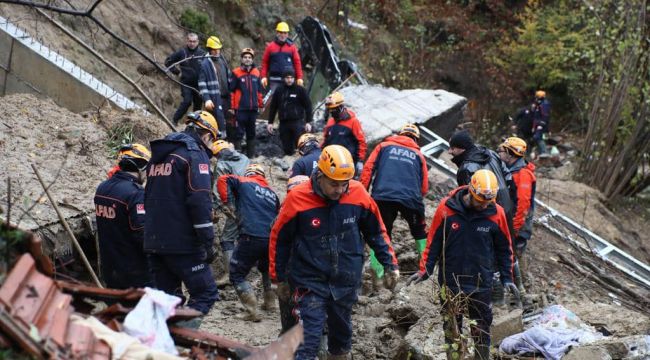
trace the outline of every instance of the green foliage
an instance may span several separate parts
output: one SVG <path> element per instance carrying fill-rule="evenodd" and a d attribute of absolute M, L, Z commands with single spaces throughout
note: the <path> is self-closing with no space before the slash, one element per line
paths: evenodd
<path fill-rule="evenodd" d="M 183 27 L 187 28 L 196 33 L 205 35 L 209 35 L 214 33 L 214 29 L 207 14 L 203 12 L 188 8 L 183 11 L 180 18 L 180 23 Z"/>
<path fill-rule="evenodd" d="M 118 151 L 121 146 L 125 144 L 129 144 L 133 143 L 134 139 L 133 129 L 133 125 L 128 123 L 121 123 L 109 128 L 107 132 L 108 136 L 107 145 L 110 150 L 110 157 L 115 158 Z"/>

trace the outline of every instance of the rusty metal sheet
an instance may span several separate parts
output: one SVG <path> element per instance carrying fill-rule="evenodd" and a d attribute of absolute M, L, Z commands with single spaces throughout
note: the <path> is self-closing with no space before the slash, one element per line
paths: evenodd
<path fill-rule="evenodd" d="M 102 322 L 106 323 L 116 318 L 123 318 L 134 308 L 126 307 L 119 303 L 116 303 L 94 314 L 95 317 L 99 318 Z M 187 307 L 176 308 L 174 315 L 167 319 L 167 322 L 172 323 L 180 321 L 184 321 L 193 319 L 199 317 L 203 315 L 202 313 L 194 309 Z"/>
<path fill-rule="evenodd" d="M 56 283 L 65 293 L 70 294 L 76 297 L 85 297 L 91 299 L 112 302 L 118 301 L 130 303 L 136 303 L 145 293 L 143 289 L 129 288 L 131 289 L 118 289 L 100 288 L 84 284 L 75 283 L 62 280 L 57 280 Z"/>
<path fill-rule="evenodd" d="M 170 326 L 169 330 L 177 345 L 188 347 L 197 346 L 203 349 L 216 349 L 219 355 L 236 359 L 242 359 L 250 355 L 258 350 L 257 348 L 234 341 L 220 336 L 205 332 L 182 327 Z"/>
<path fill-rule="evenodd" d="M 71 305 L 72 297 L 63 293 L 52 279 L 37 271 L 35 260 L 28 254 L 23 254 L 7 277 L 0 290 L 0 307 L 2 311 L 1 324 L 3 330 L 13 341 L 30 354 L 37 357 L 82 359 L 110 359 L 110 349 L 107 344 L 96 339 L 89 328 L 72 324 L 69 320 L 70 316 L 74 310 Z"/>

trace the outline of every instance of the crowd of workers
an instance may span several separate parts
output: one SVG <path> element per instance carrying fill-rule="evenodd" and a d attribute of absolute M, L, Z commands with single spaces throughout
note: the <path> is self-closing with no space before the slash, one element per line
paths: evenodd
<path fill-rule="evenodd" d="M 110 288 L 154 287 L 183 298 L 185 305 L 207 314 L 219 298 L 219 288 L 231 284 L 244 307 L 243 320 L 260 321 L 254 287 L 245 279 L 255 265 L 262 276 L 264 310 L 274 311 L 278 304 L 283 333 L 300 320 L 304 328 L 304 341 L 296 353 L 296 359 L 315 359 L 325 331 L 329 359 L 349 359 L 352 341 L 352 309 L 357 300 L 366 259 L 373 273 L 373 284 L 393 290 L 400 278 L 397 257 L 391 244 L 393 225 L 399 214 L 407 222 L 420 258 L 418 271 L 406 280 L 407 285 L 426 280 L 438 266 L 438 285 L 448 294 L 440 300 L 445 310 L 454 294 L 466 300 L 478 359 L 489 359 L 492 304 L 503 300 L 504 289 L 516 295 L 526 290 L 522 279 L 526 245 L 531 236 L 535 189 L 535 166 L 525 159 L 531 146 L 521 137 L 507 137 L 495 151 L 476 144 L 468 131 L 457 131 L 449 140 L 449 153 L 458 168 L 458 187 L 440 202 L 427 232 L 424 197 L 429 191 L 428 166 L 419 146 L 420 132 L 416 125 L 408 124 L 376 145 L 368 157 L 363 125 L 338 91 L 328 96 L 325 102 L 329 115 L 321 140 L 311 132 L 311 102 L 302 85 L 302 71 L 297 50 L 288 37 L 289 26 L 282 22 L 277 25 L 277 36 L 265 50 L 260 71 L 254 64 L 255 50 L 248 48 L 241 50 L 241 66 L 231 71 L 220 53 L 222 43 L 214 36 L 207 39 L 208 58 L 198 46 L 198 36 L 189 33 L 186 47 L 171 55 L 165 63 L 174 71 L 178 62 L 183 83 L 200 88 L 200 96 L 182 86 L 182 101 L 173 120 L 185 119 L 185 129 L 150 143 L 151 150 L 140 144 L 127 144 L 118 151 L 117 166 L 97 189 L 95 199 L 103 279 Z M 279 130 L 285 155 L 300 154 L 289 173 L 284 202 L 267 181 L 265 168 L 254 162 L 255 128 L 266 87 L 273 91 L 268 131 L 273 132 L 273 118 L 279 113 Z M 544 94 L 538 91 L 530 126 L 530 139 L 544 151 L 543 134 L 548 131 L 549 107 Z M 459 340 L 450 335 L 461 331 L 461 314 L 456 322 L 444 317 L 445 339 L 449 343 Z M 216 257 L 215 240 L 219 241 L 225 271 L 216 278 L 210 265 Z M 214 218 L 225 217 L 224 227 L 215 233 Z M 244 135 L 247 143 L 246 155 L 239 151 Z M 184 115 L 192 103 L 194 111 Z"/>

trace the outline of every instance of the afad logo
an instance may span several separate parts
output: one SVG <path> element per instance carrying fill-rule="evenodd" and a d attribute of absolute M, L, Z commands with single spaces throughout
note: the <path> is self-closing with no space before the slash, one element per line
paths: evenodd
<path fill-rule="evenodd" d="M 460 228 L 460 224 L 456 222 L 453 222 L 451 225 L 452 230 L 458 230 Z"/>
<path fill-rule="evenodd" d="M 317 228 L 319 228 L 321 224 L 321 220 L 318 218 L 313 218 L 310 223 L 312 227 Z"/>

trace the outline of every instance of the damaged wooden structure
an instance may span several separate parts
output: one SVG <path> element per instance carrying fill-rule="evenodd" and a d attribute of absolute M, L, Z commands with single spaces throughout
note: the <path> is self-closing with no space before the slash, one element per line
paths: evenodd
<path fill-rule="evenodd" d="M 11 347 L 31 357 L 39 359 L 106 359 L 121 358 L 131 351 L 130 345 L 126 350 L 122 339 L 119 347 L 107 340 L 107 333 L 118 334 L 138 348 L 130 353 L 128 358 L 153 358 L 174 359 L 178 357 L 158 352 L 138 343 L 137 339 L 128 340 L 128 335 L 122 332 L 122 324 L 126 316 L 145 293 L 143 289 L 129 289 L 123 290 L 99 288 L 74 281 L 55 280 L 53 268 L 49 258 L 44 256 L 40 249 L 40 237 L 27 233 L 28 253 L 22 254 L 4 280 L 0 289 L 0 348 Z M 196 359 L 264 359 L 269 358 L 290 359 L 303 339 L 301 326 L 296 326 L 275 342 L 264 348 L 256 348 L 215 334 L 183 327 L 181 322 L 194 319 L 203 315 L 199 312 L 188 308 L 178 308 L 167 321 L 171 335 L 177 347 L 181 348 L 181 357 Z M 112 304 L 100 311 L 94 311 L 97 302 L 104 302 Z M 97 331 L 96 327 L 102 327 L 104 331 Z"/>

